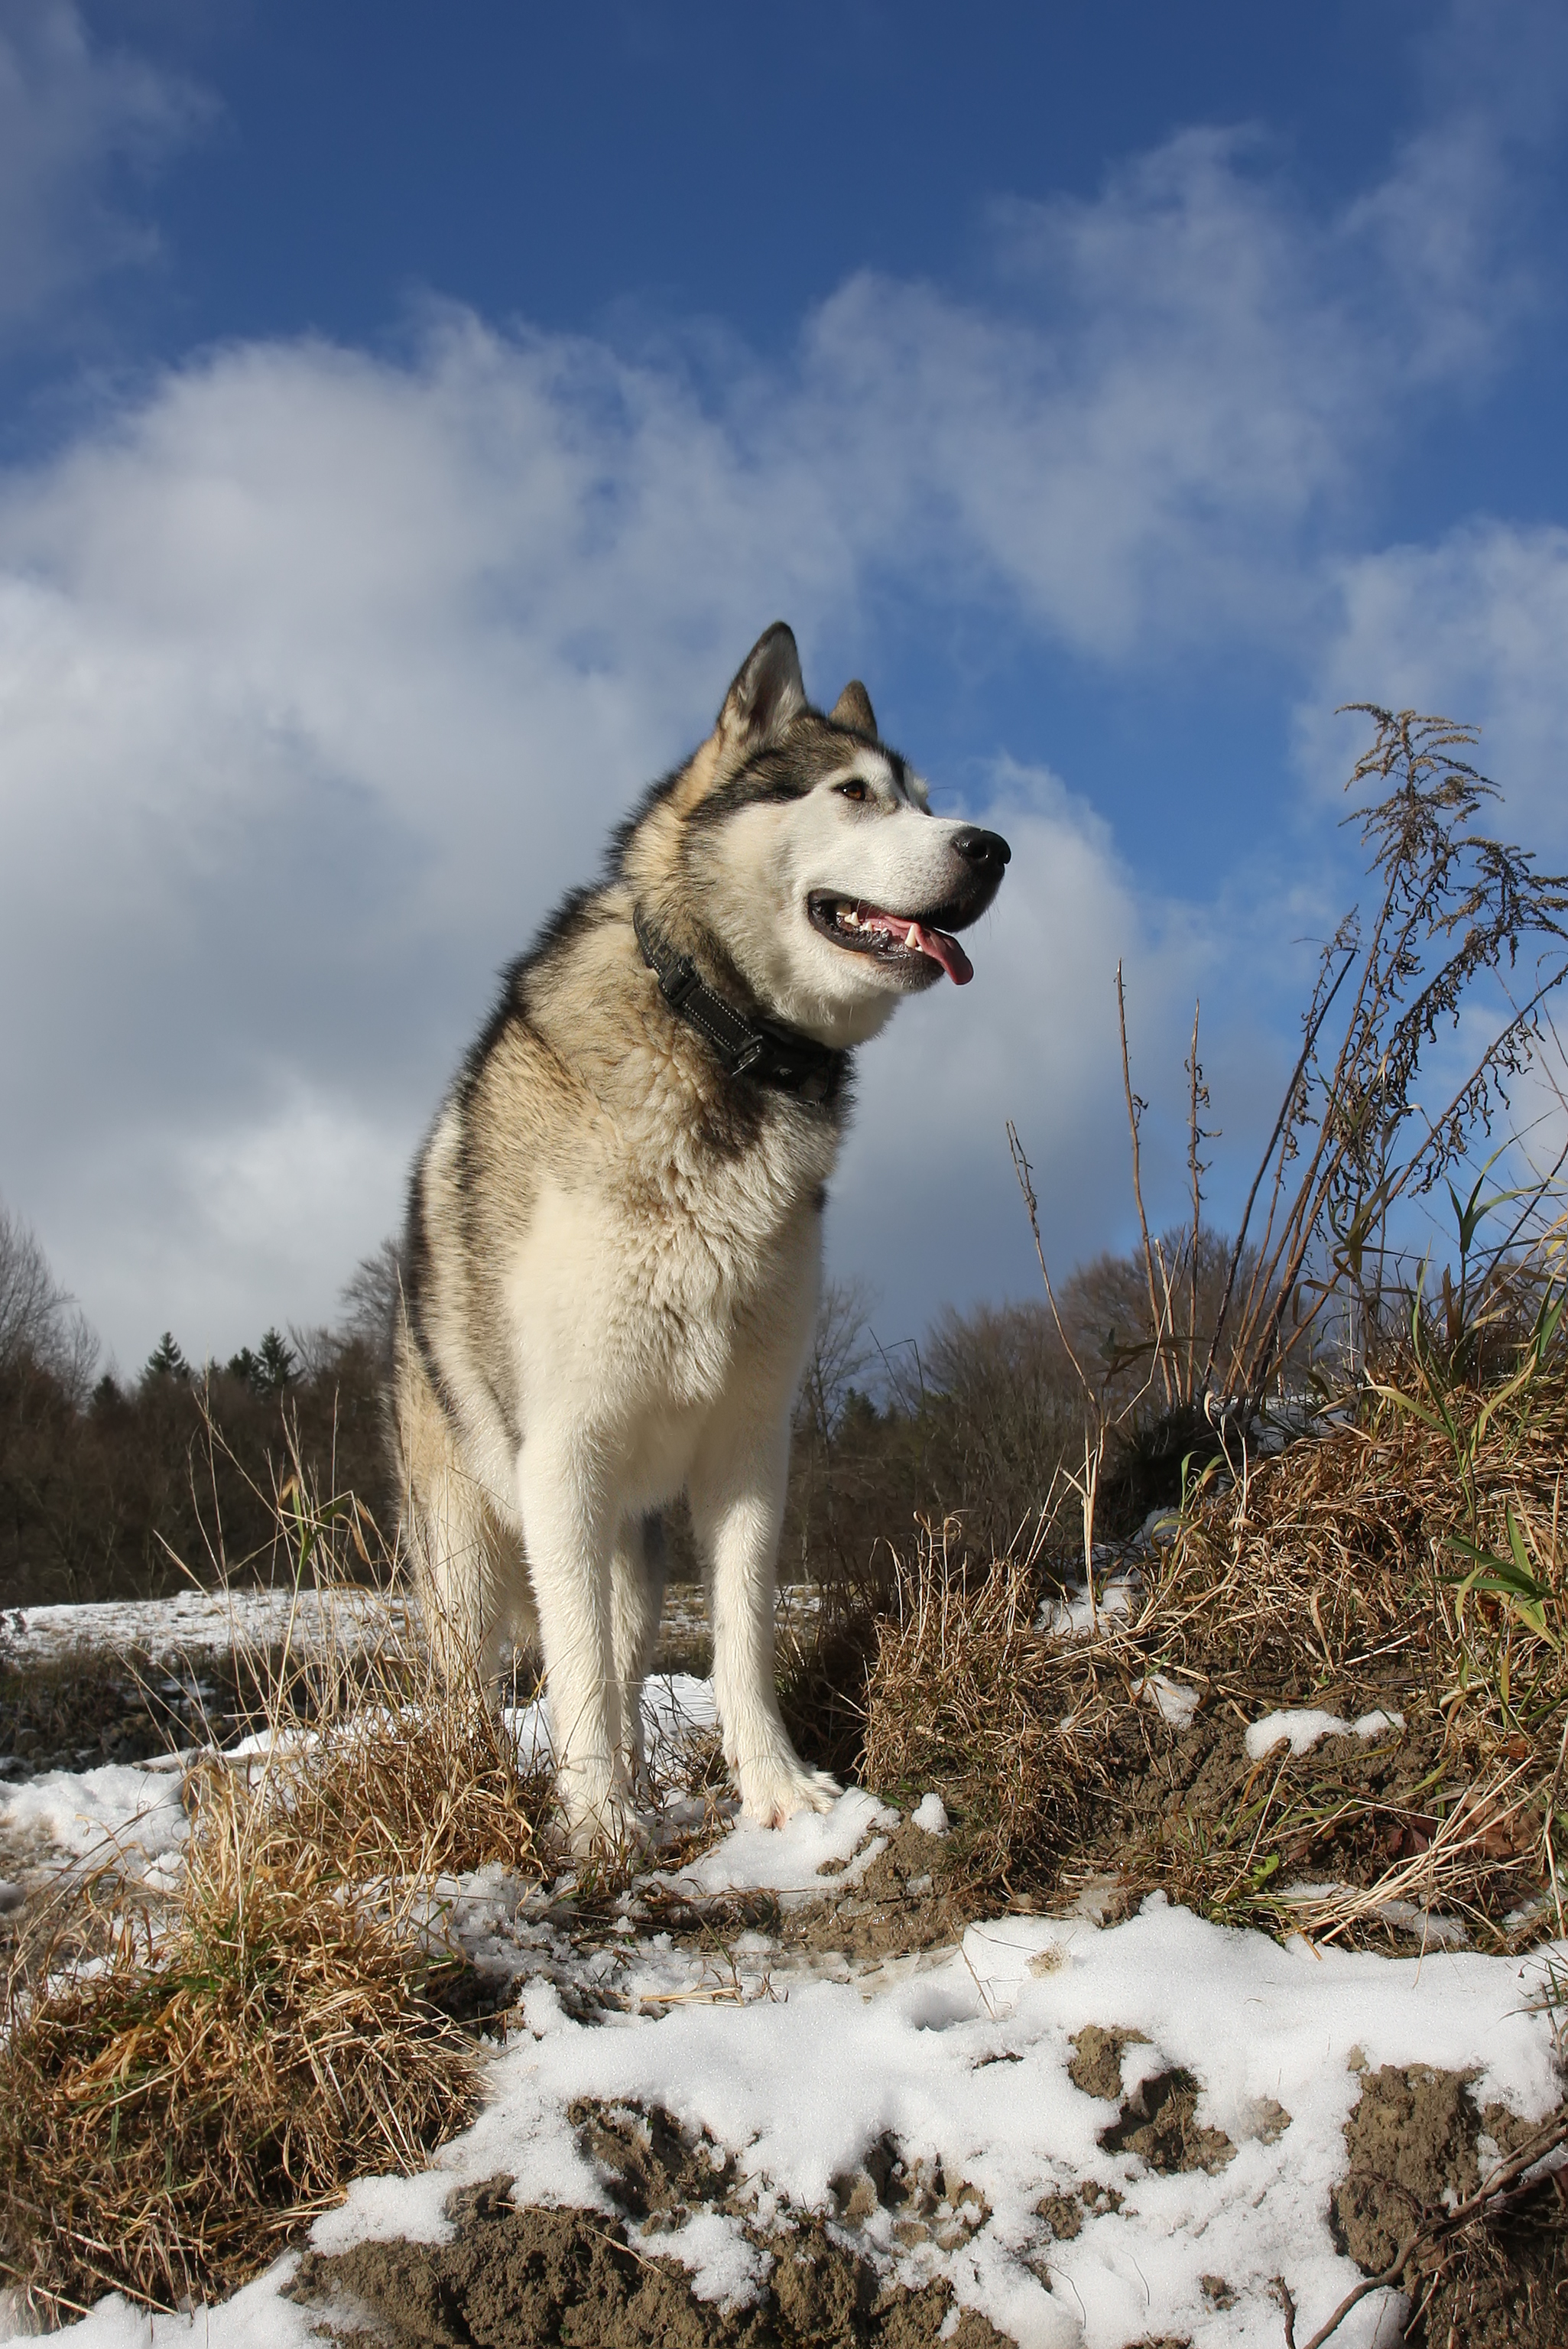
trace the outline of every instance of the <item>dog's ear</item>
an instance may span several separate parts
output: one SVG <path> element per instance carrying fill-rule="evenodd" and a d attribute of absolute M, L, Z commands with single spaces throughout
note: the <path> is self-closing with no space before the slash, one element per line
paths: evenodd
<path fill-rule="evenodd" d="M 758 639 L 729 688 L 716 727 L 727 756 L 739 760 L 750 757 L 781 731 L 807 705 L 796 640 L 787 623 L 777 622 Z"/>
<path fill-rule="evenodd" d="M 878 737 L 876 721 L 865 686 L 858 679 L 851 679 L 845 687 L 830 714 L 831 720 L 874 740 Z"/>

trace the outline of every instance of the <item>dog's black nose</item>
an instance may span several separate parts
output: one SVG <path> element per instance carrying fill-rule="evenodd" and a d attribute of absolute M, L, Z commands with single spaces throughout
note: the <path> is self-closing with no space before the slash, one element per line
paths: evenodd
<path fill-rule="evenodd" d="M 1000 872 L 1010 861 L 1010 848 L 1006 839 L 994 832 L 967 825 L 954 835 L 951 844 L 955 853 L 982 874 L 995 874 L 999 877 Z"/>

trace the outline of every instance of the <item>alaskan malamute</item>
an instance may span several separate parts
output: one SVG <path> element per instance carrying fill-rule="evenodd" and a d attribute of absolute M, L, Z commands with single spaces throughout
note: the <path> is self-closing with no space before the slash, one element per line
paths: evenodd
<path fill-rule="evenodd" d="M 827 1808 L 839 1790 L 794 1753 L 774 1687 L 775 1569 L 795 1393 L 819 1309 L 823 1203 L 850 1107 L 853 1050 L 879 1031 L 901 998 L 973 972 L 956 936 L 993 902 L 1010 849 L 996 833 L 931 816 L 922 780 L 880 738 L 864 687 L 851 682 L 827 716 L 807 703 L 793 633 L 780 622 L 761 636 L 730 687 L 712 733 L 683 767 L 655 786 L 614 839 L 604 882 L 570 895 L 520 961 L 439 1114 L 413 1174 L 393 1382 L 405 1531 L 444 1669 L 493 1672 L 504 1637 L 538 1630 L 563 1801 L 576 1847 L 627 1828 L 642 1773 L 640 1687 L 655 1634 L 664 1581 L 660 1508 L 684 1490 L 711 1582 L 715 1691 L 726 1755 L 748 1818 L 779 1826 L 800 1807 Z"/>

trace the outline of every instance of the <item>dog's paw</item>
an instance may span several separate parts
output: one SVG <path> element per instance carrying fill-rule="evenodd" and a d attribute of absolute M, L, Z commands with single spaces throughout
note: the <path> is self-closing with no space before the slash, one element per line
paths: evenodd
<path fill-rule="evenodd" d="M 843 1790 L 826 1772 L 810 1769 L 792 1755 L 741 1772 L 742 1816 L 748 1822 L 779 1829 L 799 1811 L 829 1812 L 839 1800 Z"/>
<path fill-rule="evenodd" d="M 612 1866 L 634 1860 L 651 1847 L 653 1837 L 649 1826 L 639 1815 L 633 1786 L 618 1775 L 609 1784 L 588 1784 L 562 1774 L 559 1785 L 562 1806 L 562 1825 L 567 1850 L 573 1861 Z"/>

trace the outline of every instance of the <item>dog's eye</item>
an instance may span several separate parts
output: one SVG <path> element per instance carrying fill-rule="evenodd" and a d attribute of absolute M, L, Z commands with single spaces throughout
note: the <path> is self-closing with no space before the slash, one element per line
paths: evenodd
<path fill-rule="evenodd" d="M 868 787 L 862 780 L 852 779 L 835 787 L 838 793 L 853 802 L 862 802 L 868 798 Z"/>

